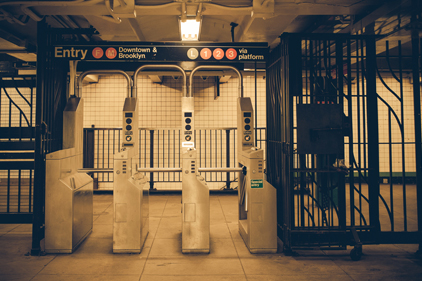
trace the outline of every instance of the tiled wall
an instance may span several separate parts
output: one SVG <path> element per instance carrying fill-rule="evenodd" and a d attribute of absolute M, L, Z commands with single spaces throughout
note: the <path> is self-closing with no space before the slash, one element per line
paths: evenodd
<path fill-rule="evenodd" d="M 154 159 L 154 166 L 166 167 L 177 166 L 179 157 L 178 132 L 182 124 L 181 115 L 182 77 L 162 77 L 162 84 L 154 83 L 146 76 L 138 76 L 138 85 L 139 127 L 147 130 L 147 135 L 141 137 L 141 145 L 150 146 L 150 139 L 149 130 L 155 130 L 154 139 L 155 150 Z M 195 101 L 195 124 L 197 132 L 197 148 L 201 148 L 201 166 L 220 166 L 225 163 L 226 156 L 225 151 L 226 142 L 225 137 L 225 130 L 216 133 L 215 129 L 236 127 L 237 123 L 238 78 L 232 78 L 226 83 L 220 84 L 220 96 L 214 99 L 215 81 L 214 77 L 194 77 L 193 94 Z M 121 112 L 126 94 L 127 81 L 122 76 L 115 75 L 111 76 L 101 76 L 98 83 L 83 86 L 84 110 L 84 127 L 109 128 L 122 128 Z M 266 127 L 265 77 L 261 75 L 256 78 L 258 127 Z M 244 75 L 244 97 L 251 97 L 252 104 L 255 108 L 255 76 Z M 161 189 L 177 189 L 181 187 L 180 183 L 156 183 L 155 187 Z M 173 180 L 173 174 L 162 173 L 154 175 L 154 179 Z M 234 141 L 233 130 L 231 130 L 231 162 L 235 164 Z M 149 152 L 141 160 L 141 166 L 149 167 Z M 211 189 L 218 189 L 223 187 L 225 183 L 213 183 L 208 183 Z M 102 189 L 112 189 L 112 183 L 100 185 Z M 103 165 L 101 161 L 96 154 L 96 163 Z M 213 152 L 212 158 L 208 155 L 210 148 Z M 104 164 L 107 167 L 112 167 L 112 162 Z M 100 144 L 100 151 L 103 145 L 107 145 L 107 141 Z M 222 150 L 222 154 L 214 152 Z M 233 181 L 235 175 L 230 176 Z M 176 135 L 172 136 L 175 129 Z M 266 138 L 264 133 L 261 138 Z M 164 150 L 167 155 L 162 155 Z M 218 180 L 222 179 L 220 174 Z"/>

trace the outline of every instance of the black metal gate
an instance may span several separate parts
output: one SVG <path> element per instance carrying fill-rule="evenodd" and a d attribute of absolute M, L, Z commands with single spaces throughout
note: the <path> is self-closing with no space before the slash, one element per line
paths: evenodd
<path fill-rule="evenodd" d="M 413 121 L 420 116 L 420 106 L 413 112 L 414 99 L 405 97 L 414 94 L 403 74 L 407 63 L 411 65 L 411 56 L 402 52 L 401 44 L 397 43 L 393 50 L 376 48 L 376 38 L 372 36 L 329 35 L 315 34 L 310 35 L 288 34 L 281 38 L 281 43 L 271 54 L 267 69 L 267 162 L 268 180 L 278 189 L 278 234 L 287 252 L 296 247 L 315 247 L 344 248 L 348 245 L 356 245 L 351 257 L 360 257 L 361 243 L 420 243 L 421 222 L 417 215 L 418 202 L 416 198 L 421 196 L 420 186 L 416 184 L 417 175 L 421 175 L 420 167 L 415 163 L 418 156 L 414 149 L 420 145 L 421 128 L 413 125 Z M 387 74 L 392 87 L 382 78 Z M 383 84 L 385 90 L 377 86 L 377 82 Z M 416 103 L 421 98 L 415 95 Z M 382 70 L 378 65 L 386 66 Z"/>
<path fill-rule="evenodd" d="M 34 174 L 35 106 L 35 76 L 22 76 L 8 75 L 0 77 L 0 223 L 32 223 Z"/>
<path fill-rule="evenodd" d="M 53 33 L 46 23 L 43 21 L 38 23 L 37 32 L 37 72 L 36 103 L 35 154 L 33 209 L 32 247 L 31 252 L 32 255 L 38 255 L 41 250 L 40 242 L 44 237 L 44 229 L 45 215 L 44 211 L 45 201 L 45 158 L 46 154 L 62 149 L 63 125 L 63 111 L 66 104 L 67 86 L 67 74 L 69 66 L 54 59 L 54 55 L 52 46 L 62 42 L 63 36 L 61 32 Z"/>

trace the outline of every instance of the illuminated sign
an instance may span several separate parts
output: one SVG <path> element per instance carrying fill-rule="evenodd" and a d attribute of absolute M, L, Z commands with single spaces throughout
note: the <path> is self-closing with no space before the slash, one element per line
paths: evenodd
<path fill-rule="evenodd" d="M 58 59 L 94 61 L 168 61 L 229 62 L 265 62 L 268 52 L 268 47 L 266 43 L 211 43 L 207 44 L 203 43 L 141 43 L 138 44 L 132 43 L 121 43 L 109 42 L 107 43 L 100 43 L 97 45 L 66 45 L 54 46 L 54 57 Z"/>

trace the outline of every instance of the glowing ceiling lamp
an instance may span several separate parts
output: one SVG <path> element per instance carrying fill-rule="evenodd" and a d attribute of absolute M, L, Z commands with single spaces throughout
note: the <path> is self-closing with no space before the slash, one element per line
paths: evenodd
<path fill-rule="evenodd" d="M 197 21 L 196 19 L 188 19 L 184 20 L 182 19 L 180 20 L 181 40 L 184 41 L 198 41 L 199 39 L 201 24 L 201 20 Z"/>

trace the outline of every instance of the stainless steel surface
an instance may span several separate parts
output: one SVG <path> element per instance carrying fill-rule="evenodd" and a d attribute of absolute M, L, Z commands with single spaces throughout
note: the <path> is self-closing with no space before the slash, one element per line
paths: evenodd
<path fill-rule="evenodd" d="M 239 80 L 238 86 L 239 96 L 243 98 L 243 77 L 239 70 L 232 66 L 216 65 L 201 65 L 193 69 L 190 75 L 189 86 L 189 97 L 193 97 L 193 78 L 196 71 L 203 69 L 209 69 L 207 70 L 213 69 L 217 70 L 228 69 L 234 70 L 237 73 Z"/>
<path fill-rule="evenodd" d="M 93 182 L 92 178 L 85 174 L 78 173 L 76 168 L 77 158 L 75 154 L 75 149 L 71 148 L 58 151 L 53 153 L 47 154 L 46 159 L 45 219 L 45 251 L 48 253 L 72 253 L 76 248 L 92 230 L 93 222 Z"/>
<path fill-rule="evenodd" d="M 183 68 L 177 65 L 143 65 L 136 70 L 133 76 L 133 80 L 132 97 L 137 97 L 137 77 L 139 73 L 139 72 L 143 71 L 147 69 L 169 69 L 167 68 L 175 69 L 181 72 L 183 76 L 183 86 L 182 84 L 183 97 L 187 97 L 187 92 L 186 88 L 187 80 L 186 73 Z"/>
<path fill-rule="evenodd" d="M 67 103 L 63 112 L 63 149 L 75 148 L 75 155 L 77 156 L 76 167 L 81 169 L 83 166 L 83 100 L 80 98 L 72 97 L 68 99 Z"/>
<path fill-rule="evenodd" d="M 242 98 L 238 98 L 237 115 L 237 154 L 239 158 L 242 154 L 242 150 L 249 149 L 254 146 L 255 142 L 255 135 L 254 133 L 255 123 L 253 111 L 253 108 L 250 97 Z M 246 126 L 249 126 L 249 130 L 246 129 Z"/>
<path fill-rule="evenodd" d="M 147 183 L 148 179 L 143 174 L 135 172 L 132 168 L 136 153 L 135 148 L 127 148 L 114 155 L 114 180 L 113 203 L 114 208 L 113 231 L 113 253 L 139 253 L 141 252 L 147 236 L 149 227 L 149 214 L 148 197 L 149 187 Z"/>
<path fill-rule="evenodd" d="M 123 147 L 131 147 L 135 148 L 136 154 L 133 156 L 136 157 L 139 150 L 139 134 L 138 127 L 139 129 L 138 122 L 138 109 L 137 98 L 129 97 L 125 99 L 123 108 L 122 117 L 122 135 L 121 142 Z"/>
<path fill-rule="evenodd" d="M 240 157 L 240 165 L 248 167 L 246 176 L 239 172 L 239 231 L 246 245 L 251 253 L 275 253 L 277 250 L 277 233 L 276 189 L 264 179 L 263 167 L 264 163 L 263 156 L 263 149 L 251 148 L 243 151 Z"/>
<path fill-rule="evenodd" d="M 190 149 L 183 153 L 182 191 L 182 253 L 209 253 L 210 249 L 210 211 L 209 190 L 203 177 L 197 173 L 196 149 Z"/>
<path fill-rule="evenodd" d="M 121 70 L 90 70 L 82 73 L 78 78 L 76 85 L 76 89 L 75 94 L 76 92 L 78 97 L 82 97 L 82 84 L 83 80 L 87 75 L 94 74 L 100 75 L 102 74 L 106 75 L 115 74 L 120 74 L 124 76 L 126 78 L 127 82 L 127 88 L 128 90 L 127 97 L 131 97 L 131 93 L 132 81 L 129 75 L 125 72 Z"/>
<path fill-rule="evenodd" d="M 243 169 L 241 168 L 233 168 L 229 167 L 229 168 L 220 167 L 217 167 L 213 168 L 198 168 L 198 172 L 242 172 Z"/>
<path fill-rule="evenodd" d="M 194 97 L 182 97 L 182 126 L 181 131 L 183 132 L 182 137 L 181 144 L 182 154 L 188 150 L 188 149 L 195 148 L 194 137 L 195 126 L 194 109 Z"/>
<path fill-rule="evenodd" d="M 78 173 L 96 173 L 94 172 L 103 173 L 113 173 L 113 169 L 101 168 L 103 169 L 99 168 L 96 169 L 92 168 L 84 168 L 82 169 L 77 169 Z"/>
<path fill-rule="evenodd" d="M 137 171 L 140 172 L 182 172 L 182 168 L 138 168 Z"/>

